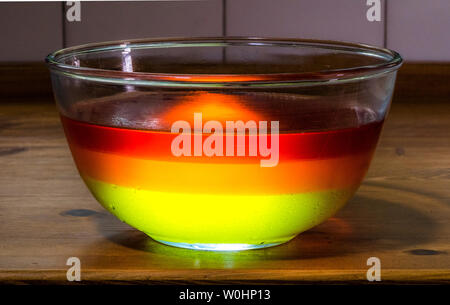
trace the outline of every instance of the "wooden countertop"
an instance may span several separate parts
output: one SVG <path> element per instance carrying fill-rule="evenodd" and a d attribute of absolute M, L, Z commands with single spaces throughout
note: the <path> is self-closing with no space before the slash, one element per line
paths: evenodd
<path fill-rule="evenodd" d="M 103 209 L 90 194 L 79 177 L 72 160 L 51 97 L 14 97 L 10 89 L 0 100 L 0 283 L 66 283 L 66 260 L 73 256 L 81 258 L 81 280 L 99 283 L 143 282 L 148 283 L 245 283 L 366 282 L 367 258 L 375 256 L 381 259 L 381 275 L 383 282 L 450 282 L 450 114 L 449 87 L 442 82 L 442 77 L 449 79 L 449 66 L 419 68 L 407 65 L 400 75 L 396 95 L 369 173 L 355 197 L 334 218 L 302 234 L 290 243 L 278 247 L 233 253 L 212 253 L 173 248 L 156 243 L 140 232 L 122 223 Z"/>

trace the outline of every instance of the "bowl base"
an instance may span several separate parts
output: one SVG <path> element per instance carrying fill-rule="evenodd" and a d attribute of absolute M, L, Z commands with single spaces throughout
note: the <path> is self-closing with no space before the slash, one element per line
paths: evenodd
<path fill-rule="evenodd" d="M 167 245 L 175 247 L 190 249 L 194 250 L 213 251 L 238 251 L 264 248 L 276 246 L 284 243 L 290 240 L 290 239 L 280 242 L 263 244 L 256 244 L 234 243 L 192 243 L 172 242 L 154 239 L 158 242 Z"/>

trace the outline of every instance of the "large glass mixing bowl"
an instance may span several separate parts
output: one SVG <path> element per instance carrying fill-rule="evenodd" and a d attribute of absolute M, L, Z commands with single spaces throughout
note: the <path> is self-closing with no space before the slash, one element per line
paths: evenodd
<path fill-rule="evenodd" d="M 327 41 L 249 38 L 181 38 L 135 40 L 90 44 L 57 51 L 47 57 L 55 96 L 70 149 L 81 176 L 96 199 L 109 211 L 128 224 L 144 232 L 159 242 L 180 247 L 208 250 L 239 250 L 274 246 L 288 241 L 300 233 L 319 224 L 337 212 L 352 196 L 358 188 L 370 164 L 391 99 L 397 70 L 401 64 L 401 57 L 394 51 L 364 45 Z"/>

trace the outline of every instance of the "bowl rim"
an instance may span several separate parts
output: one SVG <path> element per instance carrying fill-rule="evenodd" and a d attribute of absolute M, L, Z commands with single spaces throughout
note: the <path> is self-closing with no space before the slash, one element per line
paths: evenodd
<path fill-rule="evenodd" d="M 402 64 L 403 60 L 399 53 L 389 49 L 364 44 L 326 40 L 287 38 L 253 37 L 234 36 L 230 37 L 186 37 L 152 38 L 120 40 L 85 44 L 59 50 L 49 54 L 44 60 L 51 71 L 71 77 L 100 82 L 119 84 L 128 84 L 154 86 L 225 87 L 229 86 L 262 87 L 317 85 L 317 84 L 353 81 L 376 77 L 397 70 Z M 359 51 L 362 55 L 384 58 L 383 62 L 375 64 L 311 72 L 304 72 L 236 74 L 223 74 L 219 73 L 203 74 L 198 73 L 134 72 L 74 66 L 60 62 L 61 59 L 78 54 L 116 50 L 120 50 L 155 47 L 166 48 L 181 46 L 193 46 L 197 47 L 214 46 L 225 46 L 230 45 L 234 43 L 244 43 L 257 46 L 265 45 L 286 46 L 307 46 L 319 49 L 333 49 L 349 53 Z"/>

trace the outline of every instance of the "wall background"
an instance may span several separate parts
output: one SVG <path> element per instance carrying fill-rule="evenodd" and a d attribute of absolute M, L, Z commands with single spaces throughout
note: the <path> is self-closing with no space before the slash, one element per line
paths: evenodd
<path fill-rule="evenodd" d="M 81 22 L 68 22 L 65 17 L 65 12 L 69 7 L 63 2 L 41 3 L 0 3 L 0 37 L 2 44 L 0 51 L 0 62 L 27 62 L 42 61 L 48 53 L 61 48 L 89 42 L 148 37 L 175 36 L 217 36 L 228 35 L 295 37 L 351 41 L 388 47 L 398 51 L 407 61 L 432 61 L 439 62 L 450 61 L 450 0 L 381 0 L 382 10 L 381 22 L 369 22 L 366 17 L 367 8 L 365 0 L 205 0 L 201 1 L 90 2 L 81 2 Z"/>

